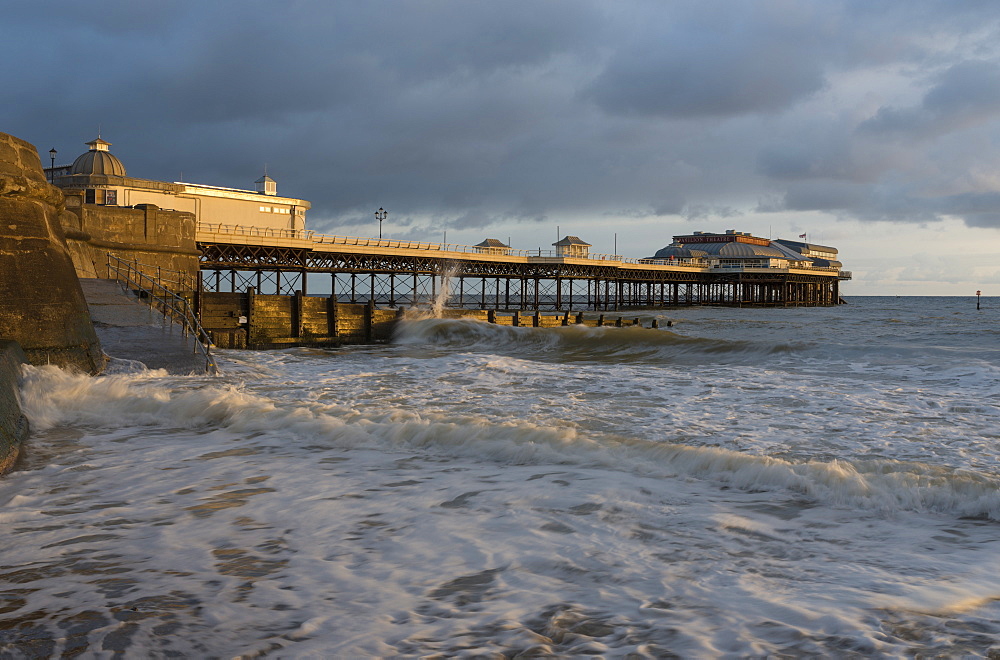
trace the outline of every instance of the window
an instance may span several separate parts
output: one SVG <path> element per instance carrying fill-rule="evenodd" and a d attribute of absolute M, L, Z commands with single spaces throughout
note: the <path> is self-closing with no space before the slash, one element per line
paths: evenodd
<path fill-rule="evenodd" d="M 117 190 L 107 190 L 105 197 L 105 204 L 115 206 L 117 205 Z"/>
<path fill-rule="evenodd" d="M 91 204 L 103 205 L 107 203 L 112 204 L 116 204 L 116 195 L 117 191 L 107 191 L 103 189 L 85 189 L 85 196 L 84 203 Z M 110 197 L 110 201 L 105 201 Z"/>

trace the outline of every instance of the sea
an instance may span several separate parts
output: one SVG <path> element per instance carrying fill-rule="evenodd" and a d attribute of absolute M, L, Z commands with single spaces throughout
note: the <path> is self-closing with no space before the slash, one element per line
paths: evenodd
<path fill-rule="evenodd" d="M 1000 657 L 1000 299 L 957 297 L 856 297 L 837 307 L 750 309 L 700 307 L 627 311 L 648 327 L 517 328 L 427 316 L 401 324 L 391 344 L 321 350 L 217 351 L 221 375 L 174 375 L 116 359 L 103 377 L 86 377 L 50 367 L 26 367 L 21 397 L 33 431 L 19 468 L 0 479 L 0 649 L 1 657 L 184 658 L 670 658 L 883 658 Z"/>

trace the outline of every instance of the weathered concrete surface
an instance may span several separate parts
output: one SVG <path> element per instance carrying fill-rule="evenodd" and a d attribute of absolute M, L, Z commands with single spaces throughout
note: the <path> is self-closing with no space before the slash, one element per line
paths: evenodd
<path fill-rule="evenodd" d="M 18 396 L 18 390 L 22 365 L 27 362 L 27 357 L 15 341 L 0 340 L 0 473 L 6 472 L 13 466 L 28 435 L 29 428 L 27 420 L 21 412 Z"/>
<path fill-rule="evenodd" d="M 17 341 L 32 364 L 51 364 L 97 374 L 103 367 L 103 356 L 67 247 L 58 216 L 63 210 L 63 197 L 60 191 L 46 182 L 37 151 L 30 143 L 0 132 L 0 338 Z"/>
<path fill-rule="evenodd" d="M 205 373 L 206 365 L 204 356 L 196 348 L 193 337 L 185 336 L 180 326 L 167 320 L 132 294 L 124 292 L 120 285 L 114 280 L 82 278 L 80 283 L 86 297 L 95 328 L 104 350 L 111 359 L 108 370 L 129 365 L 116 362 L 116 360 L 139 362 L 151 369 L 162 369 L 174 374 Z"/>
<path fill-rule="evenodd" d="M 66 211 L 59 216 L 78 277 L 109 278 L 107 263 L 109 253 L 127 261 L 137 261 L 145 266 L 144 270 L 154 276 L 157 268 L 185 273 L 195 279 L 199 269 L 199 253 L 195 239 L 195 221 L 193 213 L 161 209 L 152 204 L 143 204 L 133 208 L 84 204 L 82 191 L 67 191 L 66 196 Z"/>

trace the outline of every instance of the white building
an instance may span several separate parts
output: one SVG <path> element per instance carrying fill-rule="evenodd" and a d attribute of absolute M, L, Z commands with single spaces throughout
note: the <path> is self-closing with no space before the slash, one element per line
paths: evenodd
<path fill-rule="evenodd" d="M 47 169 L 55 185 L 67 191 L 83 191 L 83 204 L 129 207 L 141 204 L 153 204 L 161 208 L 193 213 L 197 222 L 259 228 L 302 230 L 306 225 L 306 212 L 311 206 L 307 200 L 277 196 L 276 181 L 265 174 L 255 182 L 255 191 L 180 182 L 165 182 L 128 177 L 123 163 L 108 150 L 111 143 L 99 138 L 87 143 L 89 151 L 79 156 L 72 165 Z"/>

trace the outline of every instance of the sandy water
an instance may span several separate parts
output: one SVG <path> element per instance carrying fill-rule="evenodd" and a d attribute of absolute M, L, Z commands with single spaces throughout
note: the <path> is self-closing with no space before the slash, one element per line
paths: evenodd
<path fill-rule="evenodd" d="M 167 657 L 550 656 L 660 657 L 997 655 L 1000 651 L 1000 307 L 952 298 L 853 298 L 850 305 L 818 309 L 688 309 L 640 312 L 672 328 L 510 328 L 430 318 L 405 324 L 392 346 L 220 353 L 223 377 L 175 376 L 120 365 L 119 373 L 89 379 L 50 368 L 27 368 L 22 397 L 35 431 L 21 468 L 0 481 L 0 649 L 11 657 Z"/>

